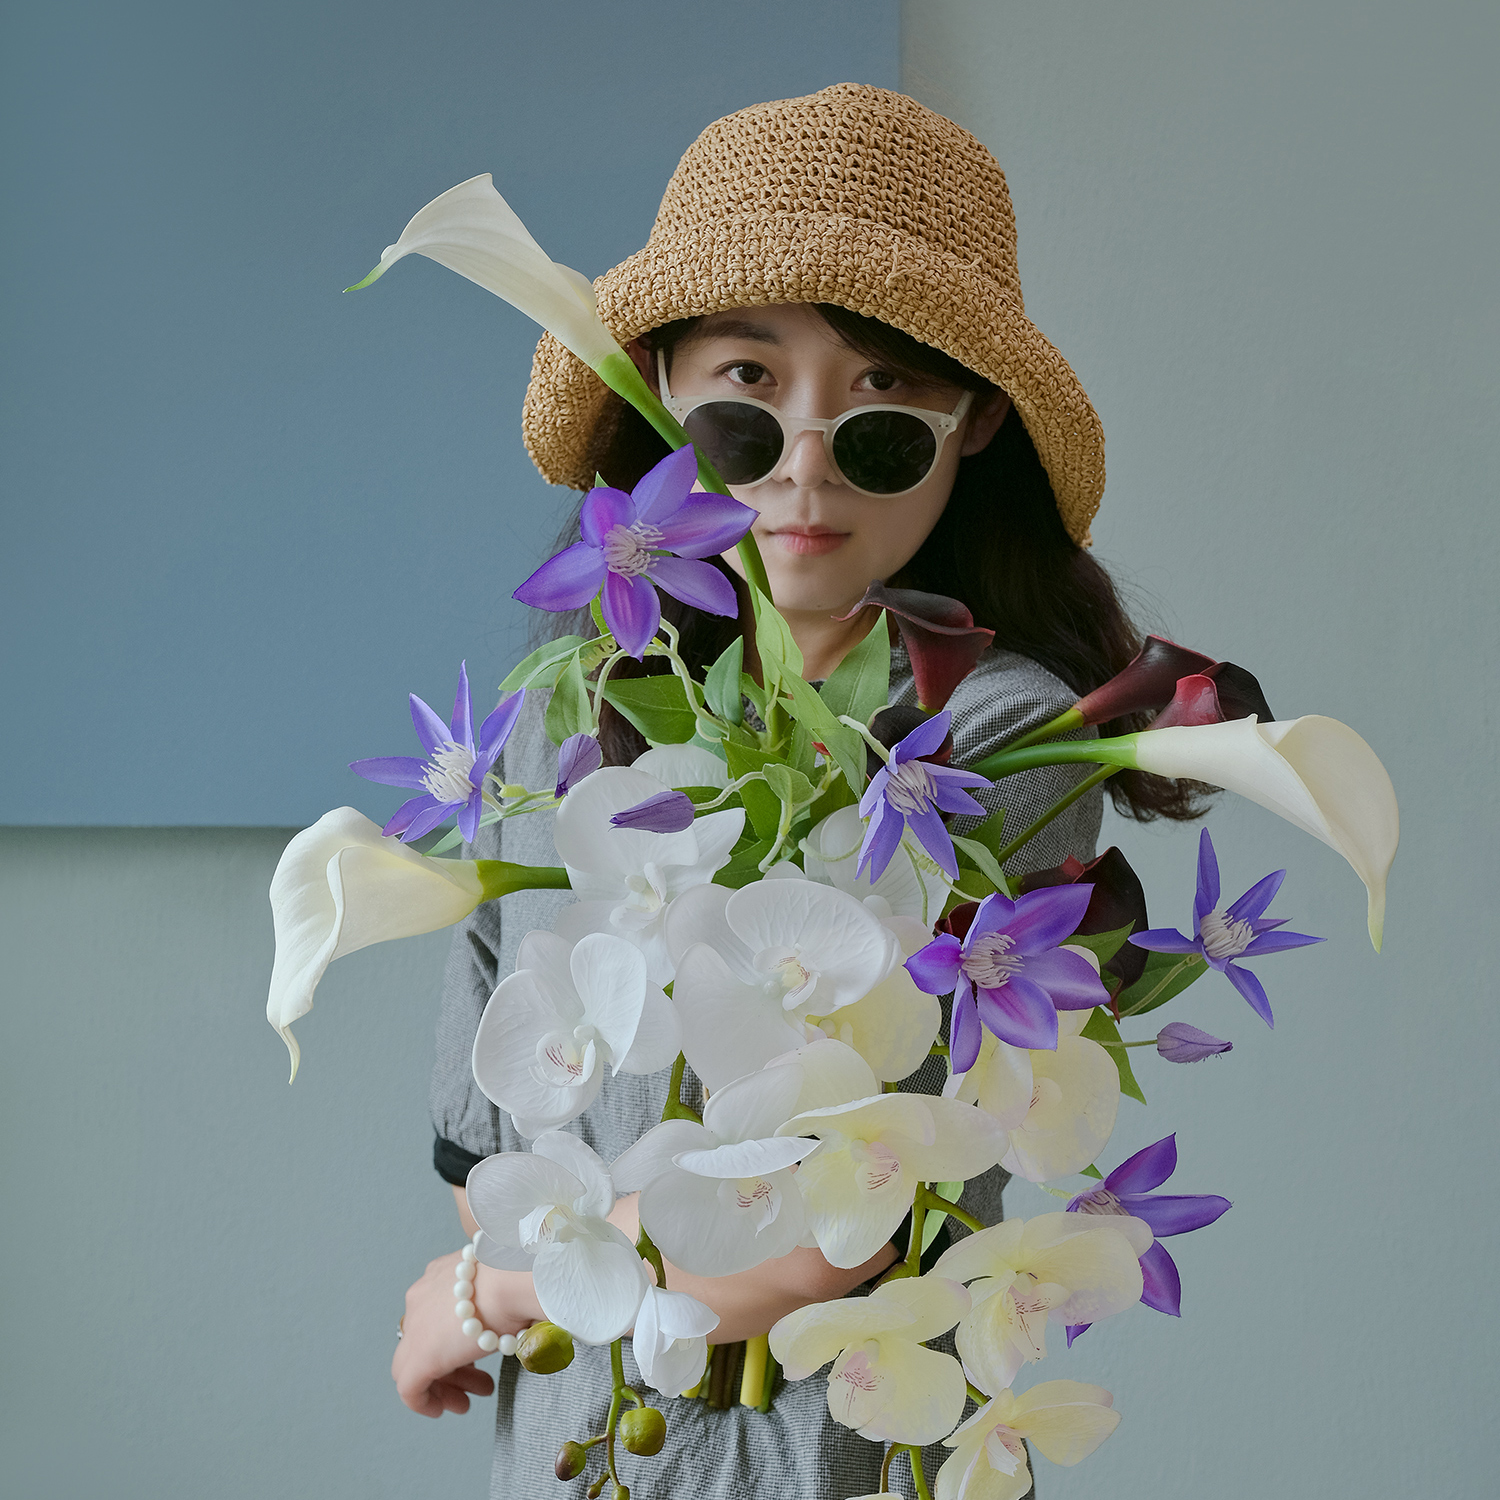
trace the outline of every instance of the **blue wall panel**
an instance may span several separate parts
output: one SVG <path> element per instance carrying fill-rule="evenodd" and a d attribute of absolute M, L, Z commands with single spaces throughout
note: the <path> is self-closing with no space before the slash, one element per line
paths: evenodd
<path fill-rule="evenodd" d="M 55 3 L 13 7 L 0 79 L 6 302 L 0 426 L 0 629 L 10 774 L 0 792 L 0 823 L 294 825 L 349 801 L 379 817 L 394 799 L 343 769 L 354 757 L 413 751 L 405 693 L 449 703 L 462 656 L 482 698 L 522 646 L 526 621 L 509 593 L 542 557 L 567 495 L 542 483 L 519 442 L 519 412 L 536 331 L 525 318 L 447 270 L 413 257 L 371 290 L 343 298 L 416 209 L 451 185 L 486 169 L 551 255 L 593 276 L 640 247 L 676 158 L 705 124 L 732 109 L 849 80 L 898 85 L 897 0 L 759 0 L 751 6 L 694 3 L 398 4 L 383 0 L 203 5 L 153 0 L 128 7 Z"/>

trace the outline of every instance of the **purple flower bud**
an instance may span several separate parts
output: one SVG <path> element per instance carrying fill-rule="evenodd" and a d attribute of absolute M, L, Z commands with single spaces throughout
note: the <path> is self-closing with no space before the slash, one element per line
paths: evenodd
<path fill-rule="evenodd" d="M 581 733 L 569 737 L 559 749 L 555 797 L 562 798 L 583 779 L 602 765 L 603 755 L 598 741 L 593 736 Z"/>
<path fill-rule="evenodd" d="M 681 791 L 667 791 L 653 796 L 611 817 L 611 825 L 618 828 L 642 830 L 657 833 L 673 833 L 683 831 L 692 825 L 694 818 L 693 802 Z"/>
<path fill-rule="evenodd" d="M 1184 1023 L 1175 1022 L 1163 1027 L 1157 1038 L 1158 1053 L 1164 1058 L 1175 1063 L 1192 1063 L 1213 1055 L 1232 1050 L 1232 1043 L 1218 1039 L 1207 1033 Z"/>
<path fill-rule="evenodd" d="M 943 709 L 959 682 L 972 671 L 982 653 L 993 643 L 994 631 L 975 625 L 971 612 L 957 599 L 913 590 L 888 589 L 878 580 L 872 582 L 859 602 L 843 619 L 848 619 L 861 609 L 874 605 L 885 609 L 895 622 L 910 659 L 920 707 L 932 715 Z"/>

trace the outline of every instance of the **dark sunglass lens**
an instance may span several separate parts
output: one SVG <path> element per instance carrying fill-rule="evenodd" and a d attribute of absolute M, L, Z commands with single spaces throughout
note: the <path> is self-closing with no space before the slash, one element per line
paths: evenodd
<path fill-rule="evenodd" d="M 691 411 L 684 424 L 686 432 L 708 458 L 725 482 L 731 484 L 749 484 L 764 478 L 775 468 L 783 450 L 783 436 L 780 424 L 771 413 L 739 401 L 717 401 L 703 404 Z"/>
<path fill-rule="evenodd" d="M 851 417 L 834 433 L 833 454 L 842 474 L 853 486 L 873 494 L 897 494 L 913 488 L 925 478 L 935 459 L 937 448 L 936 437 L 927 423 L 909 413 L 877 409 Z"/>

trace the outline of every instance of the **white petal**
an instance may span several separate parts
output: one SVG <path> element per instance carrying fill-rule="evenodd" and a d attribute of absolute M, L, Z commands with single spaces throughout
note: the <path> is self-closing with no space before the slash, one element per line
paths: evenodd
<path fill-rule="evenodd" d="M 632 768 L 654 777 L 670 788 L 701 787 L 727 788 L 729 780 L 726 762 L 707 750 L 690 744 L 660 745 L 649 749 L 632 763 Z"/>
<path fill-rule="evenodd" d="M 660 867 L 678 864 L 692 865 L 698 859 L 699 845 L 693 829 L 671 834 L 613 827 L 608 819 L 649 798 L 672 790 L 658 779 L 628 767 L 602 767 L 578 784 L 569 794 L 558 811 L 554 835 L 558 855 L 566 866 L 613 879 L 622 897 L 626 878 L 653 862 Z"/>
<path fill-rule="evenodd" d="M 980 1051 L 974 1067 L 965 1074 L 951 1076 L 944 1090 L 945 1095 L 976 1104 L 1008 1130 L 1013 1130 L 1024 1122 L 1031 1108 L 1034 1084 L 1030 1051 L 999 1041 L 986 1031 L 981 1040 Z M 1068 1018 L 1074 1015 L 1086 1017 L 1088 1012 L 1066 1012 L 1059 1015 L 1060 1033 L 1066 1031 Z"/>
<path fill-rule="evenodd" d="M 643 1263 L 624 1235 L 605 1224 L 614 1233 L 608 1238 L 586 1235 L 545 1246 L 534 1258 L 533 1282 L 539 1303 L 548 1319 L 561 1325 L 583 1343 L 606 1344 L 630 1331 L 648 1283 Z"/>
<path fill-rule="evenodd" d="M 1038 1448 L 1050 1460 L 1061 1465 L 1074 1465 L 1093 1451 L 1117 1428 L 1121 1417 L 1112 1410 L 1112 1395 L 1101 1387 L 1061 1379 L 1036 1385 L 1016 1399 L 1011 1425 Z"/>
<path fill-rule="evenodd" d="M 495 1239 L 481 1231 L 475 1244 L 475 1255 L 479 1263 L 501 1270 L 530 1272 L 533 1263 L 531 1252 L 520 1248 L 503 1245 Z"/>
<path fill-rule="evenodd" d="M 744 984 L 731 973 L 721 957 L 704 943 L 690 948 L 679 963 L 672 996 L 682 1027 L 682 1049 L 695 1072 L 711 1092 L 801 1045 L 806 1036 L 789 1022 L 781 1004 L 760 989 Z"/>
<path fill-rule="evenodd" d="M 703 1127 L 689 1120 L 673 1119 L 661 1123 L 651 1129 L 614 1162 L 611 1172 L 617 1191 L 624 1194 L 639 1191 L 665 1173 L 674 1170 L 673 1157 L 680 1152 L 718 1145 L 717 1137 Z"/>
<path fill-rule="evenodd" d="M 715 1148 L 689 1150 L 676 1156 L 673 1162 L 684 1171 L 707 1178 L 726 1179 L 767 1176 L 798 1163 L 818 1149 L 819 1142 L 798 1137 L 789 1137 L 730 1143 Z"/>
<path fill-rule="evenodd" d="M 926 1181 L 966 1181 L 981 1174 L 997 1164 L 1008 1145 L 1009 1135 L 988 1113 L 954 1100 L 930 1097 L 926 1102 L 933 1123 L 934 1133 L 930 1145 L 919 1145 L 908 1153 L 908 1158 Z"/>
<path fill-rule="evenodd" d="M 647 982 L 645 958 L 635 946 L 621 938 L 593 933 L 576 945 L 570 957 L 570 970 L 584 1009 L 584 1023 L 594 1027 L 609 1049 L 612 1058 L 617 1064 L 629 1051 L 640 1019 Z"/>
<path fill-rule="evenodd" d="M 874 893 L 885 900 L 893 914 L 917 919 L 928 932 L 941 915 L 951 884 L 911 839 L 905 838 L 879 880 L 872 883 L 867 875 L 855 876 L 865 827 L 855 806 L 838 809 L 811 831 L 804 843 L 804 866 L 810 878 L 826 881 L 861 900 Z"/>
<path fill-rule="evenodd" d="M 687 889 L 708 881 L 729 859 L 735 845 L 743 833 L 746 815 L 744 809 L 727 809 L 702 816 L 695 820 L 692 830 L 698 844 L 698 855 L 691 867 L 672 871 L 669 888 L 674 898 Z"/>
<path fill-rule="evenodd" d="M 879 1287 L 871 1294 L 872 1314 L 882 1320 L 882 1332 L 897 1331 L 901 1337 L 917 1343 L 925 1343 L 954 1327 L 970 1308 L 970 1294 L 955 1280 L 932 1272 L 916 1278 L 902 1278 Z"/>
<path fill-rule="evenodd" d="M 1032 1051 L 1033 1103 L 1023 1123 L 1011 1131 L 1009 1148 L 1001 1162 L 1012 1173 L 1035 1182 L 1075 1173 L 1094 1162 L 1113 1132 L 1120 1096 L 1118 1071 L 1106 1050 L 1089 1040 L 1065 1035 L 1061 1029 L 1056 1052 Z"/>
<path fill-rule="evenodd" d="M 870 1172 L 866 1159 L 856 1159 L 847 1145 L 842 1150 L 827 1146 L 802 1165 L 797 1175 L 810 1226 L 826 1259 L 835 1267 L 852 1268 L 863 1264 L 888 1242 L 911 1207 L 918 1179 L 895 1158 L 879 1174 Z"/>
<path fill-rule="evenodd" d="M 786 1315 L 773 1326 L 769 1334 L 770 1349 L 790 1380 L 804 1379 L 852 1344 L 875 1337 L 878 1333 L 913 1323 L 912 1315 L 900 1305 L 871 1307 L 874 1297 L 837 1299 L 829 1302 L 811 1304 Z"/>
<path fill-rule="evenodd" d="M 880 1339 L 873 1358 L 868 1348 L 850 1349 L 836 1362 L 829 1376 L 829 1411 L 836 1421 L 851 1427 L 873 1441 L 892 1441 L 925 1445 L 947 1437 L 960 1418 L 966 1393 L 963 1372 L 953 1357 L 898 1338 Z"/>
<path fill-rule="evenodd" d="M 796 1062 L 803 1069 L 803 1084 L 792 1112 L 799 1114 L 818 1109 L 841 1106 L 880 1093 L 880 1084 L 867 1062 L 849 1046 L 833 1039 L 819 1039 L 802 1046 L 777 1061 Z"/>
<path fill-rule="evenodd" d="M 789 1253 L 796 1245 L 805 1226 L 800 1197 L 789 1173 L 778 1173 L 760 1183 L 780 1195 L 779 1213 L 768 1223 L 756 1197 L 741 1198 L 735 1184 L 675 1170 L 654 1180 L 642 1193 L 639 1208 L 642 1222 L 666 1258 L 691 1274 L 708 1277 L 733 1275 Z"/>
<path fill-rule="evenodd" d="M 777 1064 L 735 1080 L 713 1094 L 704 1108 L 703 1123 L 723 1142 L 760 1139 L 773 1135 L 795 1112 L 804 1081 L 803 1069 L 798 1064 Z"/>
<path fill-rule="evenodd" d="M 502 1153 L 483 1159 L 468 1173 L 466 1195 L 471 1214 L 489 1238 L 502 1248 L 517 1248 L 521 1243 L 518 1227 L 521 1221 L 536 1210 L 563 1204 L 570 1205 L 583 1190 L 583 1185 L 575 1175 L 557 1162 L 529 1153 Z"/>
<path fill-rule="evenodd" d="M 582 1014 L 582 1008 L 572 976 L 570 957 L 575 939 L 567 939 L 555 932 L 534 929 L 526 932 L 518 946 L 515 965 L 515 971 L 529 970 L 536 972 L 538 986 L 548 997 L 568 1026 L 576 1025 Z"/>
<path fill-rule="evenodd" d="M 953 1245 L 939 1257 L 930 1274 L 970 1283 L 980 1277 L 1001 1277 L 1008 1283 L 1019 1267 L 1017 1258 L 1026 1220 L 1009 1220 L 966 1236 Z"/>
<path fill-rule="evenodd" d="M 597 1153 L 577 1136 L 563 1131 L 551 1131 L 540 1135 L 533 1141 L 532 1154 L 558 1163 L 575 1177 L 581 1185 L 580 1191 L 571 1202 L 574 1212 L 606 1219 L 614 1204 L 615 1192 L 609 1170 Z"/>
<path fill-rule="evenodd" d="M 350 807 L 333 810 L 291 839 L 280 857 L 270 888 L 276 947 L 266 1015 L 289 1047 L 294 1077 L 299 1053 L 289 1026 L 311 1009 L 315 989 L 330 961 L 374 943 L 427 932 L 458 922 L 478 905 L 483 893 L 475 862 L 425 858 L 394 838 L 384 838 L 377 826 Z"/>
<path fill-rule="evenodd" d="M 677 1011 L 663 991 L 655 985 L 647 985 L 641 1015 L 630 1049 L 615 1067 L 614 1071 L 640 1075 L 653 1073 L 669 1066 L 681 1050 L 681 1029 Z"/>
<path fill-rule="evenodd" d="M 709 1306 L 686 1294 L 652 1287 L 649 1294 L 654 1304 L 655 1314 L 661 1335 L 668 1340 L 688 1339 L 705 1336 L 718 1327 L 721 1318 Z"/>
<path fill-rule="evenodd" d="M 693 887 L 674 898 L 664 918 L 664 931 L 670 957 L 675 968 L 687 951 L 697 943 L 705 943 L 714 949 L 741 978 L 748 979 L 753 975 L 753 956 L 729 926 L 724 914 L 727 903 L 733 891 L 726 887 L 709 883 Z"/>
<path fill-rule="evenodd" d="M 865 997 L 820 1019 L 818 1024 L 829 1036 L 855 1049 L 869 1064 L 878 1080 L 894 1082 L 910 1076 L 926 1061 L 941 1024 L 940 1000 L 919 990 L 905 968 L 899 966 Z"/>

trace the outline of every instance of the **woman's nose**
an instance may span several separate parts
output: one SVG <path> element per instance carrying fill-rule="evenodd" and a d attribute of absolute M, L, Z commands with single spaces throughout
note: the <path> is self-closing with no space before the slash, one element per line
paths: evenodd
<path fill-rule="evenodd" d="M 794 484 L 797 488 L 810 490 L 827 483 L 837 482 L 837 477 L 829 464 L 823 436 L 819 431 L 809 429 L 797 434 L 783 459 L 778 476 Z"/>

